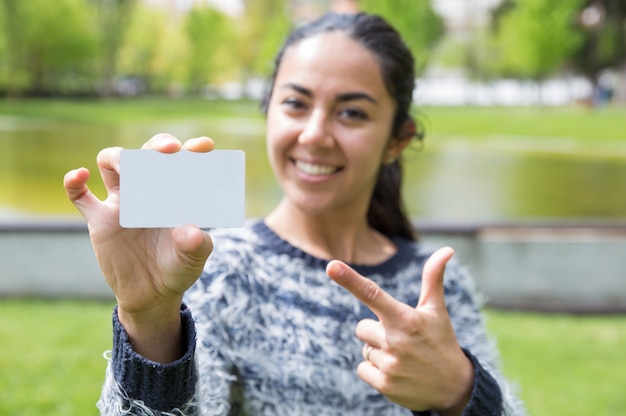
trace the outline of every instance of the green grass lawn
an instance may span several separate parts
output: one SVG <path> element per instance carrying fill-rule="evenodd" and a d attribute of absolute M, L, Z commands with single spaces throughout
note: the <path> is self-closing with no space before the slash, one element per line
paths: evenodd
<path fill-rule="evenodd" d="M 112 304 L 69 301 L 12 300 L 2 299 L 0 303 L 0 338 L 2 342 L 0 349 L 0 415 L 26 416 L 57 415 L 97 415 L 95 406 L 102 383 L 106 362 L 101 354 L 111 346 L 111 318 Z"/>
<path fill-rule="evenodd" d="M 542 139 L 550 137 L 597 141 L 626 141 L 626 131 L 623 126 L 626 108 L 612 107 L 595 110 L 577 106 L 567 107 L 525 107 L 521 108 L 499 107 L 426 107 L 416 109 L 416 114 L 426 128 L 428 136 L 434 139 L 463 137 L 477 139 L 503 135 Z M 194 119 L 222 119 L 235 118 L 262 119 L 259 103 L 255 101 L 211 101 L 187 98 L 178 100 L 162 98 L 144 98 L 127 100 L 0 100 L 0 114 L 32 118 L 44 118 L 70 121 L 100 123 L 123 123 Z"/>
<path fill-rule="evenodd" d="M 488 310 L 488 325 L 501 350 L 504 372 L 513 381 L 518 383 L 529 414 L 538 416 L 545 415 L 626 415 L 626 316 L 578 316 L 517 313 Z"/>
<path fill-rule="evenodd" d="M 551 108 L 531 107 L 517 108 L 495 107 L 439 107 L 418 109 L 418 114 L 432 139 L 447 138 L 456 138 L 489 139 L 500 136 L 511 137 L 517 136 L 529 140 L 569 139 L 576 141 L 605 142 L 626 141 L 626 130 L 624 124 L 626 108 L 615 107 L 593 110 L 581 107 L 557 107 Z"/>
<path fill-rule="evenodd" d="M 615 415 L 626 414 L 626 316 L 610 316 L 590 317 L 506 312 L 488 309 L 488 325 L 501 350 L 504 370 L 510 379 L 517 382 L 530 415 Z M 106 363 L 102 356 L 103 351 L 111 347 L 110 319 L 112 304 L 104 302 L 13 300 L 2 299 L 0 303 L 0 340 L 0 415 L 97 415 L 95 404 L 99 396 Z"/>

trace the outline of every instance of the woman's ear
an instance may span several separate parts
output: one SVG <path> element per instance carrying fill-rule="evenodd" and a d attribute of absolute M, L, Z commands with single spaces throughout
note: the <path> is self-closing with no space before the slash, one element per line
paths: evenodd
<path fill-rule="evenodd" d="M 400 140 L 407 139 L 411 139 L 416 136 L 417 132 L 417 126 L 416 121 L 412 118 L 408 118 L 402 125 L 399 131 L 398 139 Z"/>
<path fill-rule="evenodd" d="M 415 120 L 411 118 L 403 123 L 396 136 L 392 137 L 388 145 L 383 158 L 383 164 L 392 164 L 400 155 L 406 146 L 408 146 L 416 135 L 417 127 Z"/>

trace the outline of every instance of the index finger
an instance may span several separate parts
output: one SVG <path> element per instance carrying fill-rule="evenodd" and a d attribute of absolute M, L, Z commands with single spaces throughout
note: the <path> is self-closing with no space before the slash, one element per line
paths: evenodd
<path fill-rule="evenodd" d="M 361 275 L 344 263 L 338 260 L 333 260 L 327 265 L 326 272 L 328 276 L 351 293 L 373 311 L 376 316 L 383 322 L 386 316 L 393 317 L 402 312 L 402 309 L 409 306 L 396 300 L 373 281 Z"/>
<path fill-rule="evenodd" d="M 143 145 L 140 149 L 155 150 L 164 153 L 173 153 L 177 152 L 181 149 L 182 145 L 180 141 L 175 137 L 167 133 L 160 133 L 153 136 L 145 143 Z"/>

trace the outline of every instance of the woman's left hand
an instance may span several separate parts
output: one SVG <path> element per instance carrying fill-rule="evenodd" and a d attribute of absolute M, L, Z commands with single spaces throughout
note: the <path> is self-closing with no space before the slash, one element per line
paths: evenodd
<path fill-rule="evenodd" d="M 443 278 L 446 264 L 455 252 L 448 246 L 435 252 L 426 263 L 423 270 L 421 294 L 417 306 L 413 307 L 398 301 L 384 291 L 374 282 L 360 275 L 344 263 L 334 259 L 327 265 L 327 273 L 332 279 L 345 288 L 372 310 L 380 321 L 365 319 L 357 323 L 356 336 L 365 343 L 363 350 L 364 361 L 357 368 L 358 376 L 390 400 L 406 408 L 416 411 L 436 410 L 443 415 L 460 415 L 470 399 L 473 383 L 473 366 L 458 344 L 445 304 Z"/>

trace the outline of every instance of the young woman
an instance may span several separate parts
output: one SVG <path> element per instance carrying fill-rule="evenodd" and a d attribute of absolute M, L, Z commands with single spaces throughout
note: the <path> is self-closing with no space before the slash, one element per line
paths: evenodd
<path fill-rule="evenodd" d="M 457 265 L 448 263 L 454 252 L 449 247 L 428 253 L 417 243 L 402 207 L 400 157 L 404 148 L 416 137 L 416 123 L 409 114 L 414 83 L 413 59 L 395 30 L 379 17 L 363 14 L 329 14 L 297 30 L 287 40 L 278 57 L 264 109 L 267 117 L 267 150 L 273 171 L 285 194 L 279 205 L 262 220 L 249 220 L 243 228 L 212 230 L 210 236 L 192 225 L 168 229 L 122 229 L 119 225 L 119 148 L 104 149 L 98 156 L 98 165 L 109 194 L 105 202 L 95 198 L 86 186 L 89 172 L 83 168 L 69 172 L 64 179 L 68 196 L 87 220 L 98 262 L 119 303 L 114 312 L 114 345 L 99 406 L 103 414 L 268 415 L 406 415 L 414 414 L 467 415 L 522 414 L 522 410 L 497 370 L 497 354 L 487 338 L 470 279 Z M 158 134 L 143 146 L 169 154 L 184 149 L 205 153 L 214 147 L 211 139 L 204 137 L 181 142 L 168 134 Z"/>

